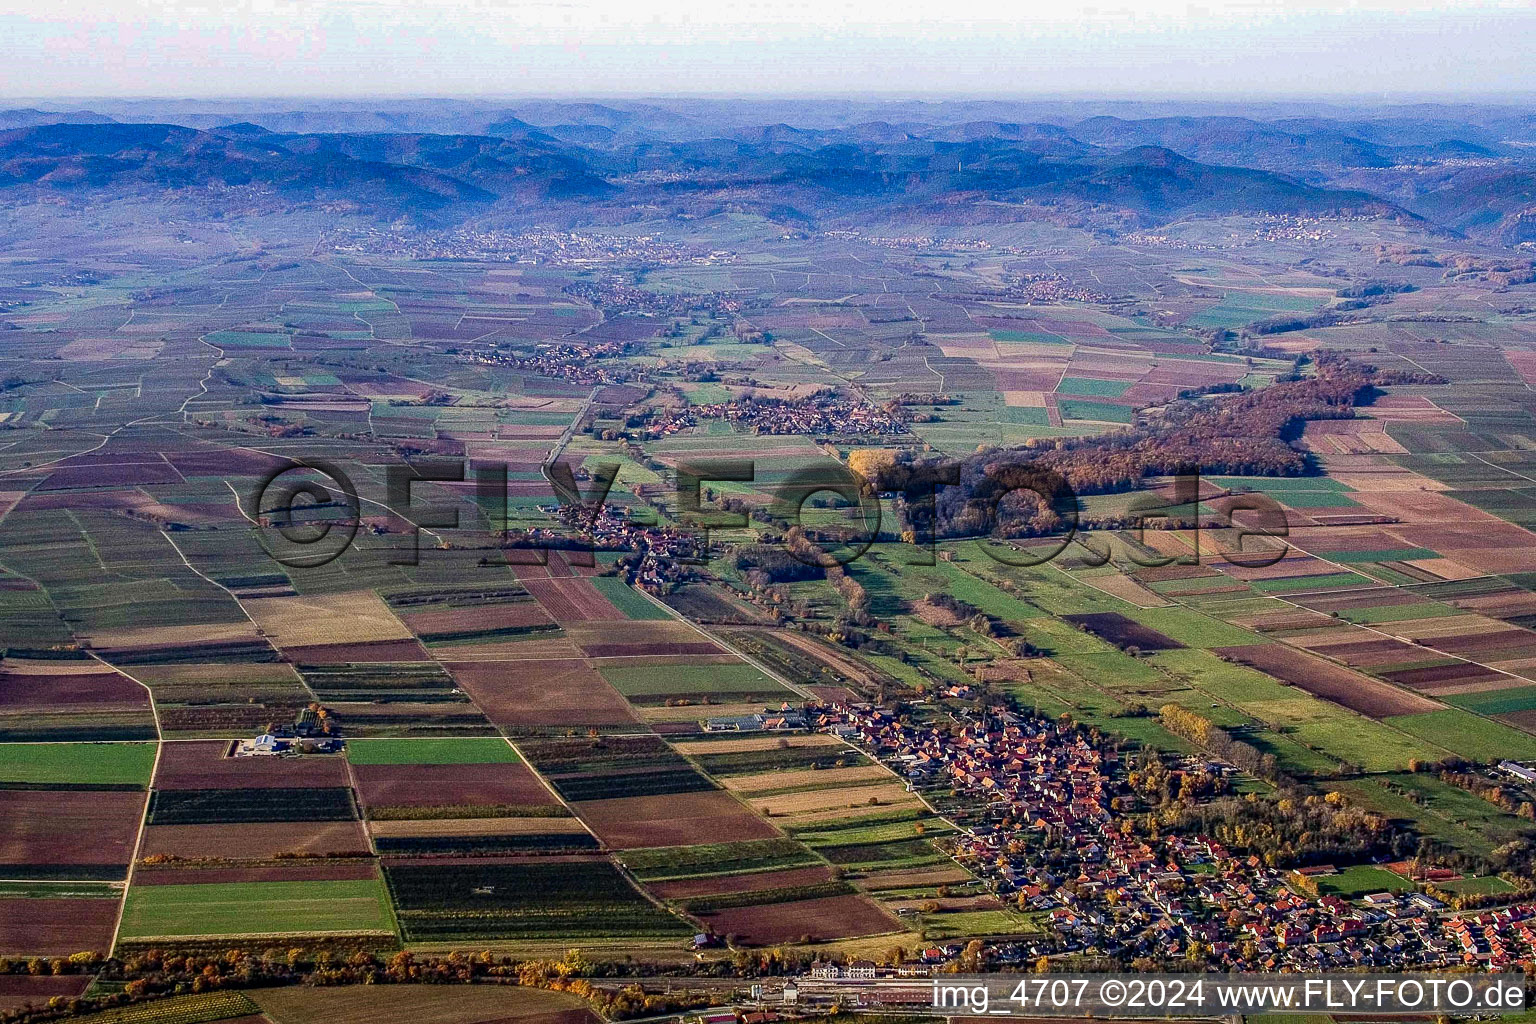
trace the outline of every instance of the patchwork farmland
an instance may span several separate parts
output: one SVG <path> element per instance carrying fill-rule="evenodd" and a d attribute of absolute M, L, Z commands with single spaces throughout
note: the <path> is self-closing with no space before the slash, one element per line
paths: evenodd
<path fill-rule="evenodd" d="M 936 206 L 892 207 L 889 226 L 833 226 L 808 198 L 768 210 L 744 195 L 683 204 L 650 165 L 623 166 L 592 189 L 647 187 L 647 221 L 555 231 L 441 231 L 408 218 L 364 224 L 340 207 L 186 224 L 176 216 L 0 261 L 0 906 L 0 958 L 194 951 L 358 965 L 530 962 L 528 979 L 631 974 L 796 973 L 815 961 L 881 960 L 881 971 L 1066 964 L 1088 951 L 1110 963 L 1222 969 L 1459 965 L 1468 949 L 1450 922 L 1492 915 L 1470 942 L 1476 964 L 1529 955 L 1515 923 L 1536 900 L 1536 757 L 1535 330 L 1522 262 L 1403 216 L 1213 214 L 1203 209 L 1163 226 L 1092 201 L 981 203 L 972 223 L 932 225 Z M 435 1019 L 434 999 L 297 985 L 182 1007 L 228 1019 Z M 912 138 L 912 188 L 957 153 L 955 175 L 1014 175 L 974 140 Z M 527 985 L 467 987 L 483 1016 L 587 1024 L 586 1002 L 516 1007 Z M 999 484 L 1023 463 L 1046 466 L 1079 492 L 1056 509 Z M 68 975 L 0 975 L 0 1003 L 94 993 Z M 1459 173 L 1427 147 L 1355 171 Z M 957 473 L 925 503 L 922 472 L 946 459 Z M 1077 159 L 1051 154 L 1032 170 L 1054 173 Z M 361 142 L 339 131 L 310 156 Z M 1193 491 L 1172 475 L 1198 464 Z"/>

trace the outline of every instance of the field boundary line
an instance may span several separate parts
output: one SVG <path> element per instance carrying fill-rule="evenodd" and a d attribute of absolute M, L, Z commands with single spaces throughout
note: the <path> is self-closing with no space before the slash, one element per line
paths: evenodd
<path fill-rule="evenodd" d="M 153 799 L 155 781 L 165 747 L 165 739 L 152 687 L 123 669 L 112 665 L 92 650 L 90 656 L 98 662 L 120 673 L 145 689 L 148 695 L 156 731 L 156 750 L 149 781 L 145 790 L 145 800 L 127 873 L 124 879 L 122 893 L 110 943 L 106 951 L 109 956 L 115 952 L 126 913 L 126 904 L 142 852 Z"/>

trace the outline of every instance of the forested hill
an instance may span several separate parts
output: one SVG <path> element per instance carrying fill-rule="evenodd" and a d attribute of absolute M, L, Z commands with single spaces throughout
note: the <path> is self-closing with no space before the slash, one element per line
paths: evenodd
<path fill-rule="evenodd" d="M 1385 216 L 1414 221 L 1414 213 L 1365 191 L 1314 184 L 1274 171 L 1202 163 L 1154 145 L 1112 151 L 1051 133 L 1004 125 L 923 137 L 904 132 L 762 130 L 753 137 L 595 147 L 579 134 L 502 126 L 508 135 L 400 133 L 277 133 L 243 121 L 209 131 L 169 124 L 42 124 L 0 131 L 0 198 L 21 201 L 40 193 L 95 201 L 123 197 L 197 203 L 207 192 L 241 188 L 249 201 L 295 204 L 342 204 L 366 216 L 439 224 L 491 217 L 510 223 L 524 217 L 598 216 L 608 220 L 640 219 L 661 210 L 691 216 L 748 211 L 799 226 L 832 226 L 841 218 L 904 211 L 940 222 L 1048 217 L 1106 229 L 1143 228 L 1188 215 L 1265 214 Z"/>

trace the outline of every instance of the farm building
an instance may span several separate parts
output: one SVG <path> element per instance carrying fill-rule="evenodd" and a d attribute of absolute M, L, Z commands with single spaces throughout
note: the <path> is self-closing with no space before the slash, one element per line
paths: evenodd
<path fill-rule="evenodd" d="M 275 756 L 289 752 L 292 748 L 293 743 L 292 739 L 281 738 L 269 732 L 254 738 L 240 741 L 234 756 L 244 757 L 251 756 Z"/>
<path fill-rule="evenodd" d="M 706 732 L 779 732 L 803 730 L 809 727 L 803 714 L 796 712 L 781 712 L 774 714 L 758 714 L 742 716 L 729 716 L 706 719 L 702 724 Z"/>
<path fill-rule="evenodd" d="M 1505 760 L 1500 762 L 1498 767 L 1505 772 L 1523 781 L 1530 783 L 1536 783 L 1536 771 L 1512 761 Z"/>

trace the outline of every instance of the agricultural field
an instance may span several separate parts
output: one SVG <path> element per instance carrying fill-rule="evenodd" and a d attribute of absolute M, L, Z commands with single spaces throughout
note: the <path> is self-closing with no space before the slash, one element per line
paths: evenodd
<path fill-rule="evenodd" d="M 657 736 L 634 736 L 589 740 L 537 740 L 523 744 L 522 749 L 533 765 L 567 801 L 602 800 L 714 791 L 717 786 Z"/>
<path fill-rule="evenodd" d="M 527 987 L 496 985 L 454 986 L 422 985 L 367 986 L 363 987 L 258 989 L 245 994 L 273 1024 L 303 1024 L 320 1019 L 332 1024 L 473 1024 L 478 1021 L 523 1022 L 530 1024 L 596 1024 L 597 1017 L 577 996 Z"/>
<path fill-rule="evenodd" d="M 763 946 L 785 943 L 807 943 L 899 932 L 903 930 L 897 919 L 872 901 L 857 895 L 814 896 L 804 899 L 793 898 L 809 893 L 792 889 L 786 892 L 766 894 L 776 899 L 787 896 L 788 901 L 698 911 L 696 915 L 718 934 L 732 937 L 742 945 Z"/>
<path fill-rule="evenodd" d="M 110 667 L 88 660 L 34 660 L 5 657 L 0 660 L 0 742 L 155 740 L 156 730 L 146 689 Z"/>
<path fill-rule="evenodd" d="M 1536 833 L 1528 823 L 1516 817 L 1505 814 L 1476 796 L 1429 776 L 1394 773 L 1340 784 L 1342 789 L 1358 799 L 1362 804 L 1405 823 L 1412 823 L 1424 834 L 1455 849 L 1485 855 L 1503 843 L 1525 839 Z"/>
<path fill-rule="evenodd" d="M 612 667 L 602 670 L 603 677 L 630 702 L 639 705 L 664 702 L 676 698 L 708 699 L 722 703 L 745 699 L 770 701 L 790 697 L 792 693 L 751 665 L 738 663 L 719 665 L 673 665 Z"/>
<path fill-rule="evenodd" d="M 601 576 L 592 578 L 591 583 L 628 620 L 670 620 L 671 616 L 654 602 L 628 586 L 620 578 L 608 576 Z"/>
<path fill-rule="evenodd" d="M 976 935 L 1005 937 L 1016 936 L 1029 936 L 1042 931 L 1038 917 L 1004 909 L 998 910 L 964 911 L 951 911 L 924 915 L 922 921 L 927 931 L 940 939 L 951 939 Z"/>
<path fill-rule="evenodd" d="M 573 647 L 567 647 L 568 656 L 562 658 L 559 651 L 526 649 L 528 645 L 540 641 L 527 641 L 504 653 L 508 655 L 526 655 L 528 659 L 448 661 L 446 665 L 458 685 L 471 697 L 491 722 L 510 734 L 559 733 L 570 727 L 609 729 L 637 728 L 640 721 L 632 707 Z M 453 657 L 462 657 L 462 649 L 454 648 Z"/>
<path fill-rule="evenodd" d="M 738 629 L 719 629 L 720 635 L 736 649 L 744 652 L 779 675 L 799 686 L 840 689 L 849 683 L 861 686 L 876 686 L 887 677 L 864 660 L 848 656 L 829 644 L 818 642 L 803 634 L 770 630 Z"/>
<path fill-rule="evenodd" d="M 588 800 L 573 804 L 573 809 L 596 835 L 615 850 L 772 838 L 779 833 L 775 827 L 727 792 L 710 789 L 678 793 Z"/>
<path fill-rule="evenodd" d="M 873 819 L 844 819 L 805 826 L 793 830 L 795 837 L 809 846 L 829 862 L 858 875 L 883 874 L 952 863 L 934 840 L 953 833 L 954 829 L 942 820 L 914 810 L 894 813 Z"/>
<path fill-rule="evenodd" d="M 139 852 L 142 858 L 196 861 L 225 859 L 260 862 L 298 857 L 330 858 L 366 856 L 369 845 L 362 821 L 354 819 L 304 822 L 278 821 L 176 825 L 149 825 L 145 827 Z"/>
<path fill-rule="evenodd" d="M 68 998 L 80 996 L 93 981 L 89 975 L 52 977 L 48 976 L 13 975 L 0 977 L 0 1012 L 9 1012 L 21 1009 L 28 1004 L 42 1005 L 55 996 Z"/>
<path fill-rule="evenodd" d="M 138 787 L 147 787 L 156 755 L 156 745 L 147 743 L 47 743 L 18 745 L 14 744 L 0 745 L 0 783 L 38 783 Z"/>
<path fill-rule="evenodd" d="M 251 863 L 294 857 L 352 857 L 369 854 L 369 845 L 344 757 L 337 755 L 309 755 L 297 757 L 230 757 L 231 743 L 220 741 L 175 741 L 162 744 L 139 848 L 140 858 Z"/>
<path fill-rule="evenodd" d="M 0 872 L 9 879 L 86 879 L 119 880 L 126 878 L 147 795 L 136 787 L 124 789 L 49 789 L 0 787 L 0 819 L 8 823 L 0 843 Z"/>
<path fill-rule="evenodd" d="M 338 788 L 348 786 L 347 766 L 343 758 L 327 755 L 276 758 L 231 756 L 232 743 L 217 741 L 177 741 L 163 743 L 153 783 L 157 790 Z"/>
<path fill-rule="evenodd" d="M 118 1007 L 79 1018 L 94 1024 L 203 1024 L 219 1021 L 235 1021 L 241 1024 L 257 1024 L 264 1020 L 254 1002 L 243 992 L 223 990 L 189 995 L 175 996 L 169 999 Z"/>
<path fill-rule="evenodd" d="M 864 815 L 881 816 L 890 808 L 911 809 L 921 805 L 904 784 L 887 775 L 825 789 L 799 790 L 750 797 L 753 806 L 759 808 L 764 815 L 790 827 L 831 820 L 838 820 Z"/>
<path fill-rule="evenodd" d="M 889 775 L 883 767 L 871 764 L 837 768 L 834 760 L 834 767 L 824 768 L 815 767 L 801 770 L 773 770 L 736 776 L 723 782 L 726 788 L 749 797 L 768 796 L 787 792 L 855 786 L 882 779 L 889 780 Z"/>
<path fill-rule="evenodd" d="M 391 945 L 396 928 L 382 883 L 376 879 L 351 881 L 257 882 L 135 886 L 129 892 L 120 933 L 123 939 L 141 942 L 152 940 L 165 941 L 180 937 L 244 936 L 269 938 L 305 935 L 376 935 Z"/>
<path fill-rule="evenodd" d="M 151 798 L 148 823 L 156 826 L 270 822 L 277 821 L 348 821 L 358 817 L 350 790 L 342 788 L 311 788 L 293 789 L 269 787 L 260 789 L 178 790 L 157 791 Z"/>
<path fill-rule="evenodd" d="M 336 647 L 353 643 L 360 647 L 410 639 L 412 633 L 392 612 L 382 598 L 369 590 L 320 596 L 270 597 L 250 602 L 252 619 L 275 645 L 285 650 L 313 647 Z"/>
<path fill-rule="evenodd" d="M 605 858 L 497 863 L 398 864 L 386 866 L 386 877 L 404 937 L 410 941 L 486 941 L 549 938 L 570 939 L 613 937 L 650 938 L 689 933 L 688 924 L 649 903 Z"/>
<path fill-rule="evenodd" d="M 52 889 L 35 886 L 18 894 L 15 884 L 0 889 L 0 956 L 67 956 L 83 951 L 107 952 L 111 948 L 121 900 L 121 891 L 108 889 L 80 892 L 85 887 L 78 884 Z"/>
<path fill-rule="evenodd" d="M 136 666 L 133 675 L 150 689 L 163 736 L 179 739 L 247 737 L 273 721 L 290 720 L 315 697 L 293 665 L 267 661 L 246 662 L 167 662 Z"/>
<path fill-rule="evenodd" d="M 599 841 L 573 818 L 523 817 L 381 819 L 370 824 L 373 845 L 380 855 L 398 858 L 412 857 L 571 854 L 593 852 L 599 849 Z M 484 812 L 480 807 L 466 807 L 462 813 Z"/>
<path fill-rule="evenodd" d="M 556 801 L 526 767 L 516 762 L 500 760 L 451 760 L 445 763 L 430 761 L 357 765 L 354 769 L 359 800 L 376 817 L 382 807 L 394 809 L 416 806 L 470 806 L 539 807 L 556 805 Z M 464 767 L 471 764 L 495 765 L 477 770 Z"/>
<path fill-rule="evenodd" d="M 353 766 L 408 765 L 514 764 L 521 761 L 512 746 L 500 738 L 466 739 L 366 739 L 348 741 L 346 749 L 347 759 Z"/>
<path fill-rule="evenodd" d="M 688 879 L 698 879 L 747 873 L 772 872 L 820 863 L 805 845 L 788 839 L 776 838 L 763 840 L 630 850 L 620 855 L 620 860 L 633 875 L 648 884 Z"/>
<path fill-rule="evenodd" d="M 1536 757 L 1536 737 L 1496 722 L 1492 722 L 1459 709 L 1448 709 L 1420 715 L 1398 717 L 1387 720 L 1395 727 L 1415 736 L 1434 742 L 1470 759 L 1488 762 L 1506 759 L 1520 760 Z"/>

